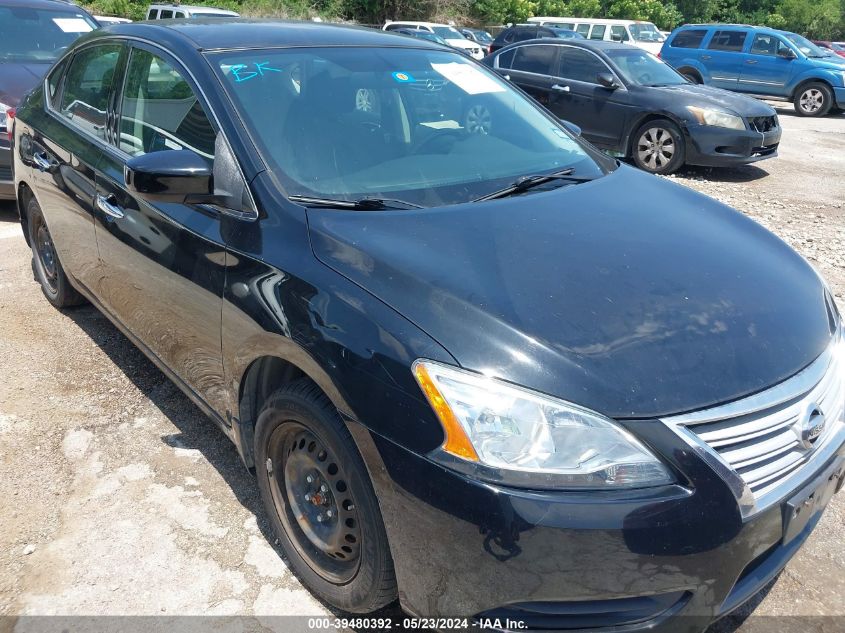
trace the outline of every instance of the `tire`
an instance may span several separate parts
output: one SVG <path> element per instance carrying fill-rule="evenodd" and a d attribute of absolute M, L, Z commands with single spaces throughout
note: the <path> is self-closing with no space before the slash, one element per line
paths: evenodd
<path fill-rule="evenodd" d="M 398 594 L 391 554 L 377 500 L 363 462 L 348 431 L 333 405 L 317 386 L 308 380 L 301 380 L 282 388 L 269 397 L 258 417 L 255 432 L 256 471 L 260 493 L 274 530 L 295 573 L 310 590 L 330 605 L 348 612 L 369 613 L 394 601 Z"/>
<path fill-rule="evenodd" d="M 75 306 L 85 302 L 84 298 L 72 287 L 60 262 L 42 212 L 37 202 L 33 196 L 28 203 L 26 211 L 28 220 L 28 228 L 33 258 L 32 263 L 34 275 L 48 301 L 56 308 L 63 308 Z"/>
<path fill-rule="evenodd" d="M 666 119 L 657 119 L 644 124 L 634 133 L 631 154 L 636 166 L 651 173 L 660 174 L 671 174 L 678 170 L 685 163 L 685 142 L 682 134 L 677 125 Z"/>
<path fill-rule="evenodd" d="M 703 84 L 702 78 L 694 71 L 686 70 L 681 72 L 682 75 L 692 83 L 699 85 Z"/>
<path fill-rule="evenodd" d="M 833 106 L 833 92 L 827 84 L 820 82 L 812 82 L 803 85 L 796 91 L 793 101 L 796 114 L 805 117 L 821 117 L 827 115 Z"/>

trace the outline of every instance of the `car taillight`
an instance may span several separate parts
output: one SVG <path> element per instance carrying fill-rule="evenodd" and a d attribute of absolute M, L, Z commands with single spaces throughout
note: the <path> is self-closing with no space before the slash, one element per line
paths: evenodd
<path fill-rule="evenodd" d="M 14 108 L 9 108 L 6 113 L 7 117 L 7 121 L 6 125 L 7 129 L 8 140 L 11 141 L 13 136 L 13 125 L 16 112 Z"/>
<path fill-rule="evenodd" d="M 662 51 L 659 51 L 656 58 L 661 59 L 661 55 Z"/>
<path fill-rule="evenodd" d="M 493 47 L 492 42 L 489 46 L 488 44 L 487 54 L 492 54 L 493 52 Z"/>

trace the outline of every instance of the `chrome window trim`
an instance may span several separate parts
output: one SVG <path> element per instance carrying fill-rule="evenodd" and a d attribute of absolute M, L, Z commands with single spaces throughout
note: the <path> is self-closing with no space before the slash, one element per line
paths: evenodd
<path fill-rule="evenodd" d="M 608 65 L 606 61 L 593 51 L 583 47 L 575 46 L 561 42 L 555 41 L 528 40 L 524 42 L 516 43 L 510 50 L 516 51 L 516 49 L 528 46 L 538 46 L 542 45 L 553 46 L 560 48 L 564 47 L 572 49 L 584 51 L 592 55 L 601 62 L 614 77 L 622 90 L 627 90 L 627 86 L 621 79 L 617 73 Z M 510 68 L 500 68 L 499 63 L 500 53 L 505 49 L 501 49 L 495 53 L 493 64 L 494 69 L 517 72 L 535 77 L 552 78 L 593 86 L 600 86 L 600 84 L 593 82 L 588 82 L 576 79 L 571 79 L 558 74 L 552 75 L 546 75 Z M 558 55 L 558 66 L 557 70 L 560 70 Z"/>
<path fill-rule="evenodd" d="M 748 519 L 764 511 L 780 502 L 804 483 L 845 444 L 845 415 L 841 415 L 839 420 L 831 420 L 831 425 L 822 437 L 823 441 L 808 454 L 806 460 L 769 491 L 757 498 L 738 472 L 724 459 L 720 453 L 708 444 L 689 427 L 744 416 L 775 407 L 794 400 L 808 397 L 813 389 L 824 379 L 839 355 L 837 368 L 840 373 L 840 380 L 845 381 L 845 331 L 841 322 L 827 349 L 809 365 L 790 378 L 762 392 L 722 405 L 689 413 L 665 417 L 660 420 L 687 445 L 725 481 L 737 500 L 743 519 Z"/>

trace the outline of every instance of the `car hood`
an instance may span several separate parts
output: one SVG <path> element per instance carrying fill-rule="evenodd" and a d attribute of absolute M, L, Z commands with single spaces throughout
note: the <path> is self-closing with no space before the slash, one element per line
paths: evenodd
<path fill-rule="evenodd" d="M 38 84 L 51 66 L 53 62 L 41 63 L 26 63 L 0 62 L 0 103 L 14 107 L 18 106 L 25 95 Z"/>
<path fill-rule="evenodd" d="M 744 215 L 686 188 L 622 165 L 614 173 L 593 182 L 508 199 L 418 211 L 360 212 L 308 209 L 308 218 L 315 257 L 394 308 L 443 345 L 463 367 L 492 375 L 578 403 L 613 417 L 650 417 L 693 410 L 757 392 L 796 373 L 819 355 L 830 341 L 833 328 L 823 286 L 812 268 L 787 245 Z"/>
<path fill-rule="evenodd" d="M 771 106 L 754 98 L 710 86 L 691 84 L 682 84 L 676 86 L 654 87 L 646 88 L 657 98 L 671 104 L 673 110 L 682 110 L 687 106 L 712 107 L 732 112 L 738 115 L 747 117 L 766 116 L 773 116 L 777 113 Z"/>

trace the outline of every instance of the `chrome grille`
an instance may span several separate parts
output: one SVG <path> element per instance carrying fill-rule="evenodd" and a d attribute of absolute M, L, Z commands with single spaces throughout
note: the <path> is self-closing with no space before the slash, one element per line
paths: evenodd
<path fill-rule="evenodd" d="M 845 441 L 845 354 L 842 336 L 839 332 L 827 351 L 799 374 L 762 393 L 716 408 L 664 419 L 683 439 L 702 451 L 705 458 L 728 482 L 739 500 L 745 515 L 754 514 L 778 502 L 825 462 Z M 823 418 L 813 417 L 813 412 L 824 415 L 824 428 L 817 437 L 810 439 L 811 419 L 818 422 Z"/>

